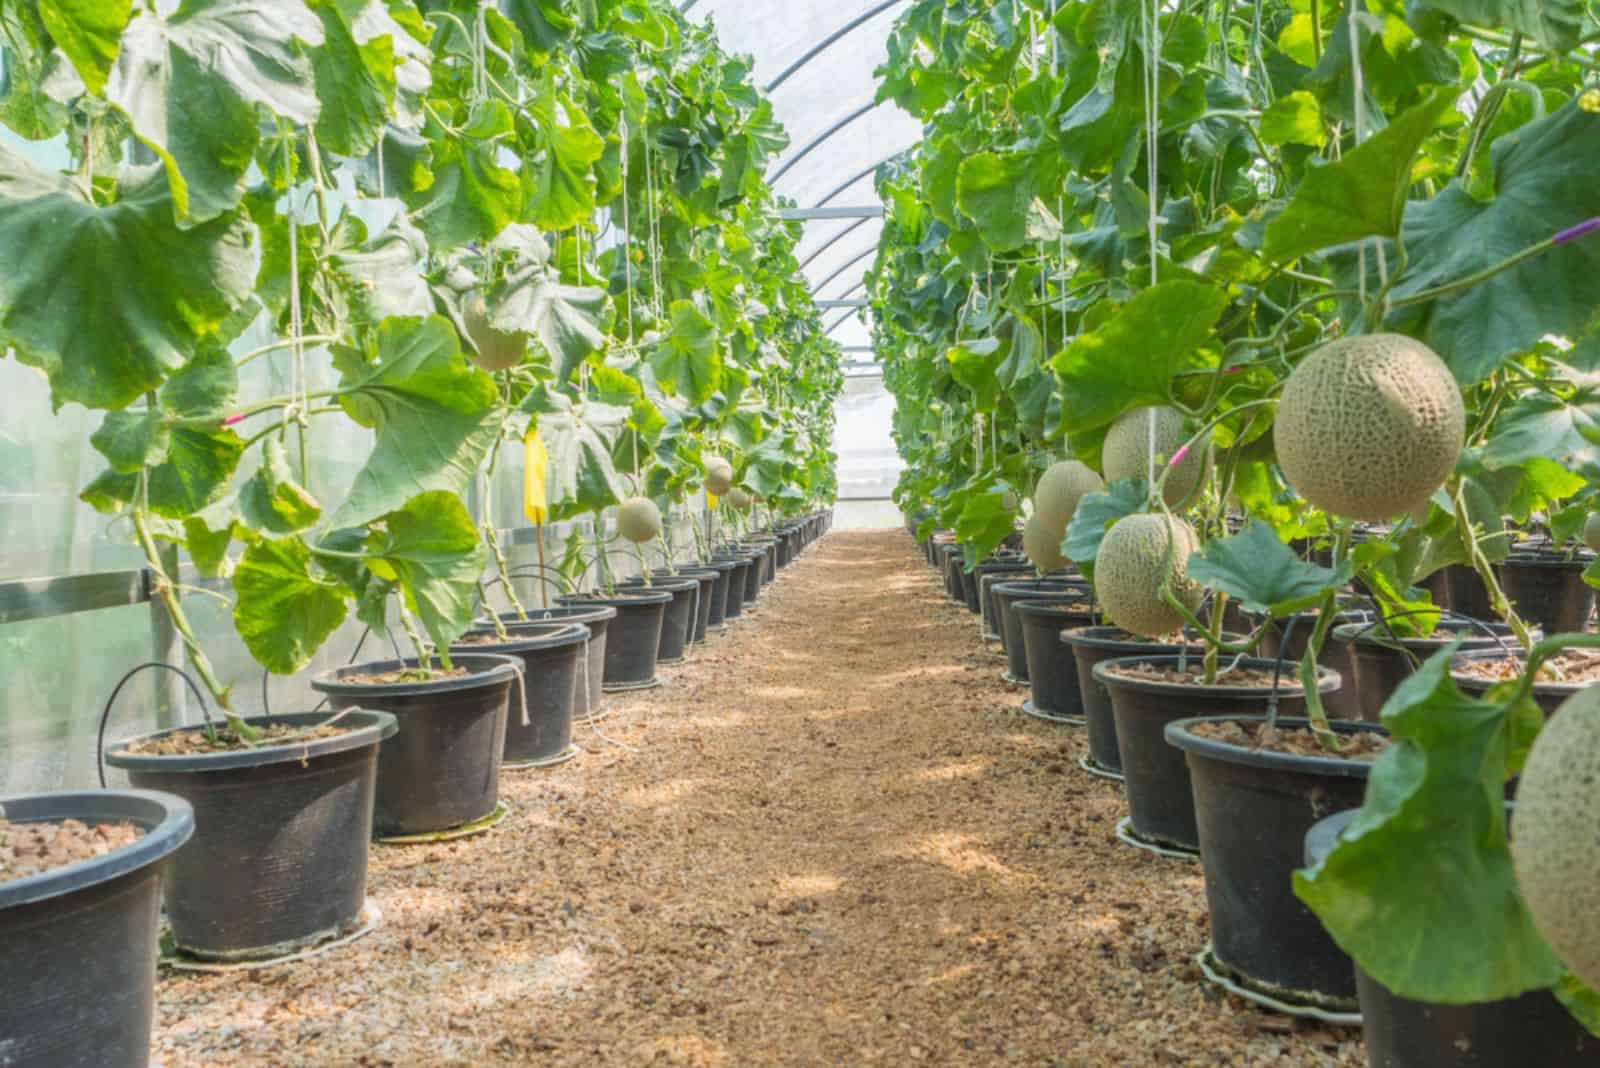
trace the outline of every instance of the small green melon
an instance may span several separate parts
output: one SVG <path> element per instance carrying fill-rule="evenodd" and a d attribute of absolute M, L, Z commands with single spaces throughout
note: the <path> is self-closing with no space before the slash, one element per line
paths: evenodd
<path fill-rule="evenodd" d="M 1427 345 L 1399 334 L 1375 334 L 1342 338 L 1322 346 L 1296 367 L 1286 382 L 1275 419 L 1274 438 L 1279 464 L 1291 485 L 1310 503 L 1334 515 L 1357 520 L 1382 521 L 1410 512 L 1431 497 L 1452 472 L 1465 441 L 1465 414 L 1460 389 L 1447 365 Z"/>
<path fill-rule="evenodd" d="M 703 463 L 706 470 L 705 486 L 708 492 L 717 496 L 724 496 L 732 488 L 734 473 L 730 462 L 720 456 L 710 455 L 704 458 Z"/>
<path fill-rule="evenodd" d="M 1595 820 L 1600 808 L 1600 686 L 1589 686 L 1565 700 L 1538 735 L 1519 780 L 1511 848 L 1519 885 L 1538 929 L 1565 965 L 1591 987 L 1600 985 L 1600 858 L 1596 856 Z"/>
<path fill-rule="evenodd" d="M 1047 573 L 1066 566 L 1068 560 L 1061 554 L 1060 547 L 1062 536 L 1051 528 L 1037 512 L 1024 523 L 1022 543 L 1024 551 L 1028 558 L 1040 572 Z"/>
<path fill-rule="evenodd" d="M 1054 463 L 1041 477 L 1034 494 L 1035 512 L 1050 529 L 1057 534 L 1057 542 L 1065 532 L 1082 498 L 1103 489 L 1104 483 L 1098 474 L 1077 459 Z"/>
<path fill-rule="evenodd" d="M 494 372 L 507 370 L 520 364 L 527 348 L 527 335 L 514 331 L 510 332 L 499 330 L 492 325 L 491 314 L 486 301 L 480 292 L 468 298 L 463 309 L 463 316 L 467 332 L 477 350 L 472 355 L 473 362 L 485 371 Z"/>
<path fill-rule="evenodd" d="M 1594 512 L 1589 514 L 1585 521 L 1582 534 L 1582 540 L 1587 547 L 1600 554 L 1600 512 Z"/>
<path fill-rule="evenodd" d="M 1144 479 L 1149 478 L 1151 425 L 1154 424 L 1155 474 L 1159 479 L 1174 455 L 1189 439 L 1182 414 L 1170 407 L 1148 407 L 1133 410 L 1120 417 L 1108 430 L 1103 449 L 1103 469 L 1108 482 L 1131 478 Z M 1168 507 L 1176 508 L 1188 501 L 1209 474 L 1213 462 L 1209 434 L 1193 446 L 1165 479 L 1163 495 Z"/>
<path fill-rule="evenodd" d="M 725 498 L 728 505 L 735 510 L 742 511 L 748 510 L 752 506 L 754 499 L 750 493 L 740 487 L 734 487 L 728 491 Z"/>
<path fill-rule="evenodd" d="M 647 497 L 634 497 L 622 503 L 617 514 L 617 530 L 625 538 L 636 543 L 649 542 L 662 533 L 662 516 L 656 504 Z"/>
<path fill-rule="evenodd" d="M 1169 544 L 1176 538 L 1172 591 L 1191 611 L 1199 609 L 1204 590 L 1186 576 L 1186 562 L 1197 547 L 1197 538 L 1187 523 L 1159 514 L 1137 514 L 1124 517 L 1111 526 L 1101 544 L 1094 565 L 1094 586 L 1103 610 L 1114 623 L 1131 633 L 1153 637 L 1168 634 L 1182 627 L 1186 620 L 1159 596 Z"/>

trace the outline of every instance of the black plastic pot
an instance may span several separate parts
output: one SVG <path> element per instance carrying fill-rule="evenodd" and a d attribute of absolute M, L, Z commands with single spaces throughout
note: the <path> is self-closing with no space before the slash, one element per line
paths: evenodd
<path fill-rule="evenodd" d="M 1096 614 L 1089 589 L 1083 586 L 1064 585 L 1059 591 L 1045 591 L 1030 595 L 1019 595 L 1003 592 L 1003 626 L 1004 644 L 1010 681 L 1031 682 L 1031 664 L 1026 635 L 1026 627 L 1019 609 L 1023 603 L 1040 603 L 1075 607 L 1077 611 L 1074 623 L 1062 625 L 1088 625 L 1094 623 Z M 1042 650 L 1031 659 L 1039 659 L 1047 655 Z M 1007 587 L 1023 584 L 1001 583 Z"/>
<path fill-rule="evenodd" d="M 1323 643 L 1319 664 L 1339 673 L 1342 683 L 1339 689 L 1328 695 L 1325 706 L 1329 718 L 1356 720 L 1363 719 L 1350 645 L 1330 638 Z M 1261 655 L 1268 659 L 1276 659 L 1283 653 L 1288 671 L 1295 671 L 1309 644 L 1318 621 L 1316 613 L 1304 612 L 1277 621 L 1265 631 L 1261 645 Z M 1373 617 L 1362 609 L 1340 610 L 1333 619 L 1334 626 L 1367 622 Z M 1260 623 L 1262 617 L 1253 614 L 1245 616 L 1248 630 Z M 1282 640 L 1286 635 L 1289 641 L 1286 650 Z"/>
<path fill-rule="evenodd" d="M 505 742 L 510 698 L 521 666 L 513 657 L 476 653 L 451 657 L 455 666 L 466 670 L 468 675 L 421 682 L 366 684 L 344 681 L 352 676 L 381 674 L 418 667 L 416 659 L 393 660 L 349 666 L 320 674 L 311 683 L 314 689 L 328 696 L 332 708 L 383 709 L 399 720 L 399 730 L 384 741 L 380 751 L 373 829 L 378 838 L 445 831 L 489 816 L 498 804 L 498 778 Z"/>
<path fill-rule="evenodd" d="M 994 602 L 996 619 L 1000 624 L 1001 645 L 1008 658 L 1008 673 L 1018 682 L 1026 681 L 1026 654 L 1023 645 L 1020 624 L 1012 611 L 1012 605 L 1018 600 L 1059 599 L 1090 601 L 1092 595 L 1089 586 L 1080 580 L 1068 580 L 1049 578 L 997 582 L 991 586 L 991 597 Z"/>
<path fill-rule="evenodd" d="M 1551 552 L 1535 554 L 1513 554 L 1498 564 L 1498 577 L 1503 591 L 1519 615 L 1548 634 L 1581 632 L 1587 630 L 1595 605 L 1595 590 L 1582 580 L 1583 571 L 1593 559 L 1593 554 L 1586 553 L 1579 556 Z"/>
<path fill-rule="evenodd" d="M 734 561 L 723 559 L 714 559 L 695 566 L 715 573 L 715 579 L 709 598 L 707 621 L 707 630 L 720 629 L 725 626 L 729 603 L 729 591 L 738 565 Z"/>
<path fill-rule="evenodd" d="M 698 579 L 679 576 L 655 575 L 648 583 L 638 578 L 625 580 L 617 584 L 619 589 L 658 589 L 668 591 L 672 596 L 664 611 L 657 652 L 657 665 L 672 665 L 682 662 L 698 615 L 700 585 Z"/>
<path fill-rule="evenodd" d="M 998 582 L 1020 580 L 1031 576 L 1036 572 L 1033 566 L 1025 560 L 991 560 L 980 564 L 973 574 L 974 580 L 973 584 L 986 635 L 998 635 L 1001 630 L 992 593 L 994 584 Z"/>
<path fill-rule="evenodd" d="M 549 608 L 527 609 L 528 623 L 581 623 L 589 629 L 590 635 L 587 645 L 587 664 L 582 675 L 587 685 L 580 684 L 576 693 L 573 718 L 582 721 L 597 712 L 602 705 L 606 649 L 610 626 L 617 614 L 615 609 L 607 606 L 570 607 L 560 606 Z M 514 612 L 501 613 L 501 620 L 509 627 L 524 622 Z"/>
<path fill-rule="evenodd" d="M 733 565 L 729 577 L 729 587 L 724 608 L 724 621 L 737 619 L 742 616 L 745 599 L 745 591 L 748 585 L 750 572 L 755 564 L 749 556 L 720 556 L 718 560 Z"/>
<path fill-rule="evenodd" d="M 1192 784 L 1216 962 L 1254 988 L 1297 1003 L 1348 1013 L 1357 1007 L 1353 963 L 1325 931 L 1319 919 L 1293 893 L 1292 876 L 1303 860 L 1305 835 L 1315 823 L 1333 813 L 1360 807 L 1372 762 L 1255 750 L 1199 736 L 1193 729 L 1202 723 L 1266 724 L 1266 718 L 1190 719 L 1168 724 L 1165 739 L 1186 754 Z M 1383 729 L 1366 723 L 1332 722 L 1336 733 L 1379 732 Z M 1308 720 L 1279 720 L 1284 729 L 1306 728 Z"/>
<path fill-rule="evenodd" d="M 1497 683 L 1460 671 L 1461 665 L 1470 660 L 1503 660 L 1508 655 L 1498 648 L 1461 654 L 1452 661 L 1452 678 L 1462 691 L 1473 696 L 1482 696 Z M 1532 696 L 1547 717 L 1554 714 L 1565 700 L 1593 683 L 1536 680 L 1532 687 Z M 1527 661 L 1520 648 L 1514 648 L 1510 656 L 1517 662 L 1519 675 Z"/>
<path fill-rule="evenodd" d="M 1452 638 L 1397 638 L 1385 632 L 1383 626 L 1361 623 L 1338 626 L 1333 629 L 1330 642 L 1348 646 L 1355 677 L 1345 683 L 1357 690 L 1362 718 L 1371 723 L 1380 722 L 1382 707 L 1397 686 L 1414 672 L 1412 656 L 1420 663 L 1447 646 L 1457 633 L 1463 638 L 1463 650 L 1516 648 L 1509 628 L 1503 624 L 1485 624 L 1441 618 L 1437 627 L 1452 632 Z M 1497 637 L 1484 632 L 1486 625 Z"/>
<path fill-rule="evenodd" d="M 1090 626 L 1070 629 L 1062 633 L 1061 640 L 1068 648 L 1074 660 L 1088 736 L 1090 759 L 1103 771 L 1120 776 L 1122 767 L 1110 694 L 1106 687 L 1094 675 L 1094 667 L 1102 661 L 1134 656 L 1154 656 L 1177 653 L 1180 647 L 1134 637 L 1114 626 Z M 1196 643 L 1188 648 L 1197 655 L 1203 652 L 1203 645 Z"/>
<path fill-rule="evenodd" d="M 171 756 L 129 754 L 132 739 L 107 747 L 106 764 L 124 770 L 135 788 L 160 790 L 184 798 L 194 809 L 195 835 L 166 868 L 163 878 L 164 905 L 176 944 L 190 955 L 215 961 L 269 958 L 297 950 L 355 926 L 366 895 L 368 842 L 372 834 L 380 744 L 397 734 L 396 718 L 384 711 L 356 709 L 337 720 L 345 733 L 313 741 L 217 753 Z M 330 721 L 331 713 L 316 712 L 247 719 L 254 726 L 285 725 L 305 729 Z"/>
<path fill-rule="evenodd" d="M 618 612 L 608 633 L 603 690 L 641 688 L 655 683 L 661 631 L 664 625 L 667 607 L 673 599 L 672 591 L 639 589 L 613 596 L 594 594 L 567 596 L 558 599 L 565 605 L 613 607 Z"/>
<path fill-rule="evenodd" d="M 507 627 L 507 641 L 491 643 L 452 646 L 452 656 L 480 653 L 514 656 L 524 663 L 522 690 L 513 689 L 508 714 L 503 753 L 505 763 L 534 763 L 554 760 L 568 753 L 571 746 L 573 721 L 578 692 L 584 688 L 585 656 L 591 636 L 587 625 L 571 623 L 514 624 Z M 493 628 L 476 627 L 473 634 L 494 634 Z"/>
<path fill-rule="evenodd" d="M 1474 569 L 1464 564 L 1452 564 L 1443 569 L 1447 607 L 1454 613 L 1476 619 L 1492 619 L 1495 615 L 1489 593 L 1482 579 Z"/>
<path fill-rule="evenodd" d="M 707 566 L 681 569 L 678 573 L 679 577 L 695 579 L 699 585 L 695 614 L 689 637 L 691 644 L 704 643 L 711 622 L 711 617 L 714 600 L 717 595 L 717 586 L 724 573 L 715 567 Z"/>
<path fill-rule="evenodd" d="M 1196 852 L 1200 845 L 1190 773 L 1182 752 L 1169 745 L 1164 732 L 1169 724 L 1179 720 L 1210 717 L 1247 718 L 1263 713 L 1271 696 L 1270 689 L 1172 683 L 1120 676 L 1113 670 L 1145 664 L 1168 668 L 1179 667 L 1179 655 L 1129 657 L 1097 663 L 1092 673 L 1110 692 L 1130 818 L 1130 829 L 1136 837 L 1157 845 Z M 1290 719 L 1303 714 L 1304 700 L 1293 672 L 1286 670 L 1278 696 L 1279 715 Z M 1318 689 L 1325 694 L 1340 685 L 1338 675 L 1323 669 Z M 1273 661 L 1245 658 L 1238 667 L 1273 669 Z"/>
<path fill-rule="evenodd" d="M 742 595 L 743 604 L 747 607 L 755 604 L 760 596 L 764 567 L 764 550 L 752 550 L 744 554 L 751 564 L 750 568 L 745 572 L 745 584 Z"/>
<path fill-rule="evenodd" d="M 1397 996 L 1357 966 L 1356 981 L 1369 1068 L 1590 1068 L 1600 1062 L 1600 1040 L 1587 1032 L 1549 991 L 1536 991 L 1514 998 L 1484 1003 L 1454 1004 L 1425 1003 Z M 1349 810 L 1326 818 L 1312 827 L 1305 837 L 1305 858 L 1308 865 L 1318 865 L 1333 848 L 1340 834 L 1358 815 Z"/>
<path fill-rule="evenodd" d="M 954 543 L 950 543 L 942 548 L 942 563 L 945 579 L 947 596 L 960 603 L 965 601 L 964 588 L 963 549 Z"/>
<path fill-rule="evenodd" d="M 171 794 L 134 790 L 47 793 L 0 799 L 0 810 L 14 824 L 75 819 L 90 825 L 130 822 L 145 832 L 139 840 L 106 855 L 0 884 L 0 1063 L 35 1068 L 141 1068 L 148 1063 L 157 965 L 161 878 L 169 858 L 194 834 L 194 813 L 189 803 Z"/>
<path fill-rule="evenodd" d="M 1071 628 L 1092 625 L 1095 613 L 1073 610 L 1073 601 L 1021 600 L 1013 603 L 1012 612 L 1019 623 L 1033 707 L 1036 712 L 1056 717 L 1079 717 L 1084 714 L 1075 656 L 1061 641 L 1062 632 Z"/>

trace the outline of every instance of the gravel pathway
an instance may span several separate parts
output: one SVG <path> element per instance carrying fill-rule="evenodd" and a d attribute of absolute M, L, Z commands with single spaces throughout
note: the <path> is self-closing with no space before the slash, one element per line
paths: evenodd
<path fill-rule="evenodd" d="M 171 1067 L 229 1065 L 782 1065 L 1293 1066 L 1365 1066 L 1358 1036 L 1262 1014 L 1207 987 L 1190 961 L 1206 941 L 1206 912 L 1199 868 L 1130 850 L 1112 836 L 1123 807 L 1118 787 L 1079 772 L 1083 732 L 1021 716 L 1023 693 L 999 681 L 1003 660 L 982 648 L 975 617 L 950 602 L 903 532 L 832 533 L 770 587 L 756 611 L 711 640 L 655 692 L 610 697 L 605 741 L 580 727 L 584 756 L 556 770 L 506 773 L 501 782 L 516 814 L 489 835 L 446 845 L 375 849 L 371 891 L 386 916 L 382 928 L 358 943 L 302 965 L 226 976 L 161 976 L 156 1061 Z"/>

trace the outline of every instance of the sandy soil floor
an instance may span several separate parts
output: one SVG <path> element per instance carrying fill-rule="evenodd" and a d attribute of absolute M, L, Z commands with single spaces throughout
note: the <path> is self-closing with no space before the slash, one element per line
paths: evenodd
<path fill-rule="evenodd" d="M 758 609 L 709 642 L 655 692 L 609 697 L 613 715 L 600 726 L 620 747 L 580 728 L 584 756 L 556 770 L 508 772 L 501 782 L 516 814 L 492 833 L 444 846 L 376 847 L 370 888 L 386 919 L 367 939 L 305 964 L 226 976 L 161 976 L 156 1058 L 165 1065 L 774 1065 L 1303 1066 L 1364 1066 L 1358 1035 L 1264 1014 L 1207 986 L 1191 962 L 1208 937 L 1198 866 L 1152 857 L 1115 841 L 1120 789 L 1079 771 L 1083 731 L 1022 716 L 1023 693 L 999 682 L 1003 660 L 982 648 L 976 618 L 949 601 L 904 533 L 833 533 L 770 587 Z"/>

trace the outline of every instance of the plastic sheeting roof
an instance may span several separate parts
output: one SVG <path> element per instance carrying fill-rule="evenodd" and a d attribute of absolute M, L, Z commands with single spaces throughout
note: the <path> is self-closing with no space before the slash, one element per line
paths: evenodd
<path fill-rule="evenodd" d="M 772 99 L 776 117 L 788 131 L 792 144 L 767 174 L 779 195 L 789 197 L 801 208 L 879 206 L 873 178 L 876 166 L 918 141 L 922 132 L 919 123 L 892 103 L 875 104 L 876 70 L 887 58 L 886 43 L 890 30 L 909 0 L 687 0 L 679 5 L 690 19 L 713 19 L 724 48 L 753 55 L 755 76 Z M 881 229 L 880 218 L 808 219 L 798 255 L 818 300 L 857 299 Z M 867 330 L 854 310 L 842 307 L 823 313 L 831 337 L 847 347 L 868 344 Z"/>

